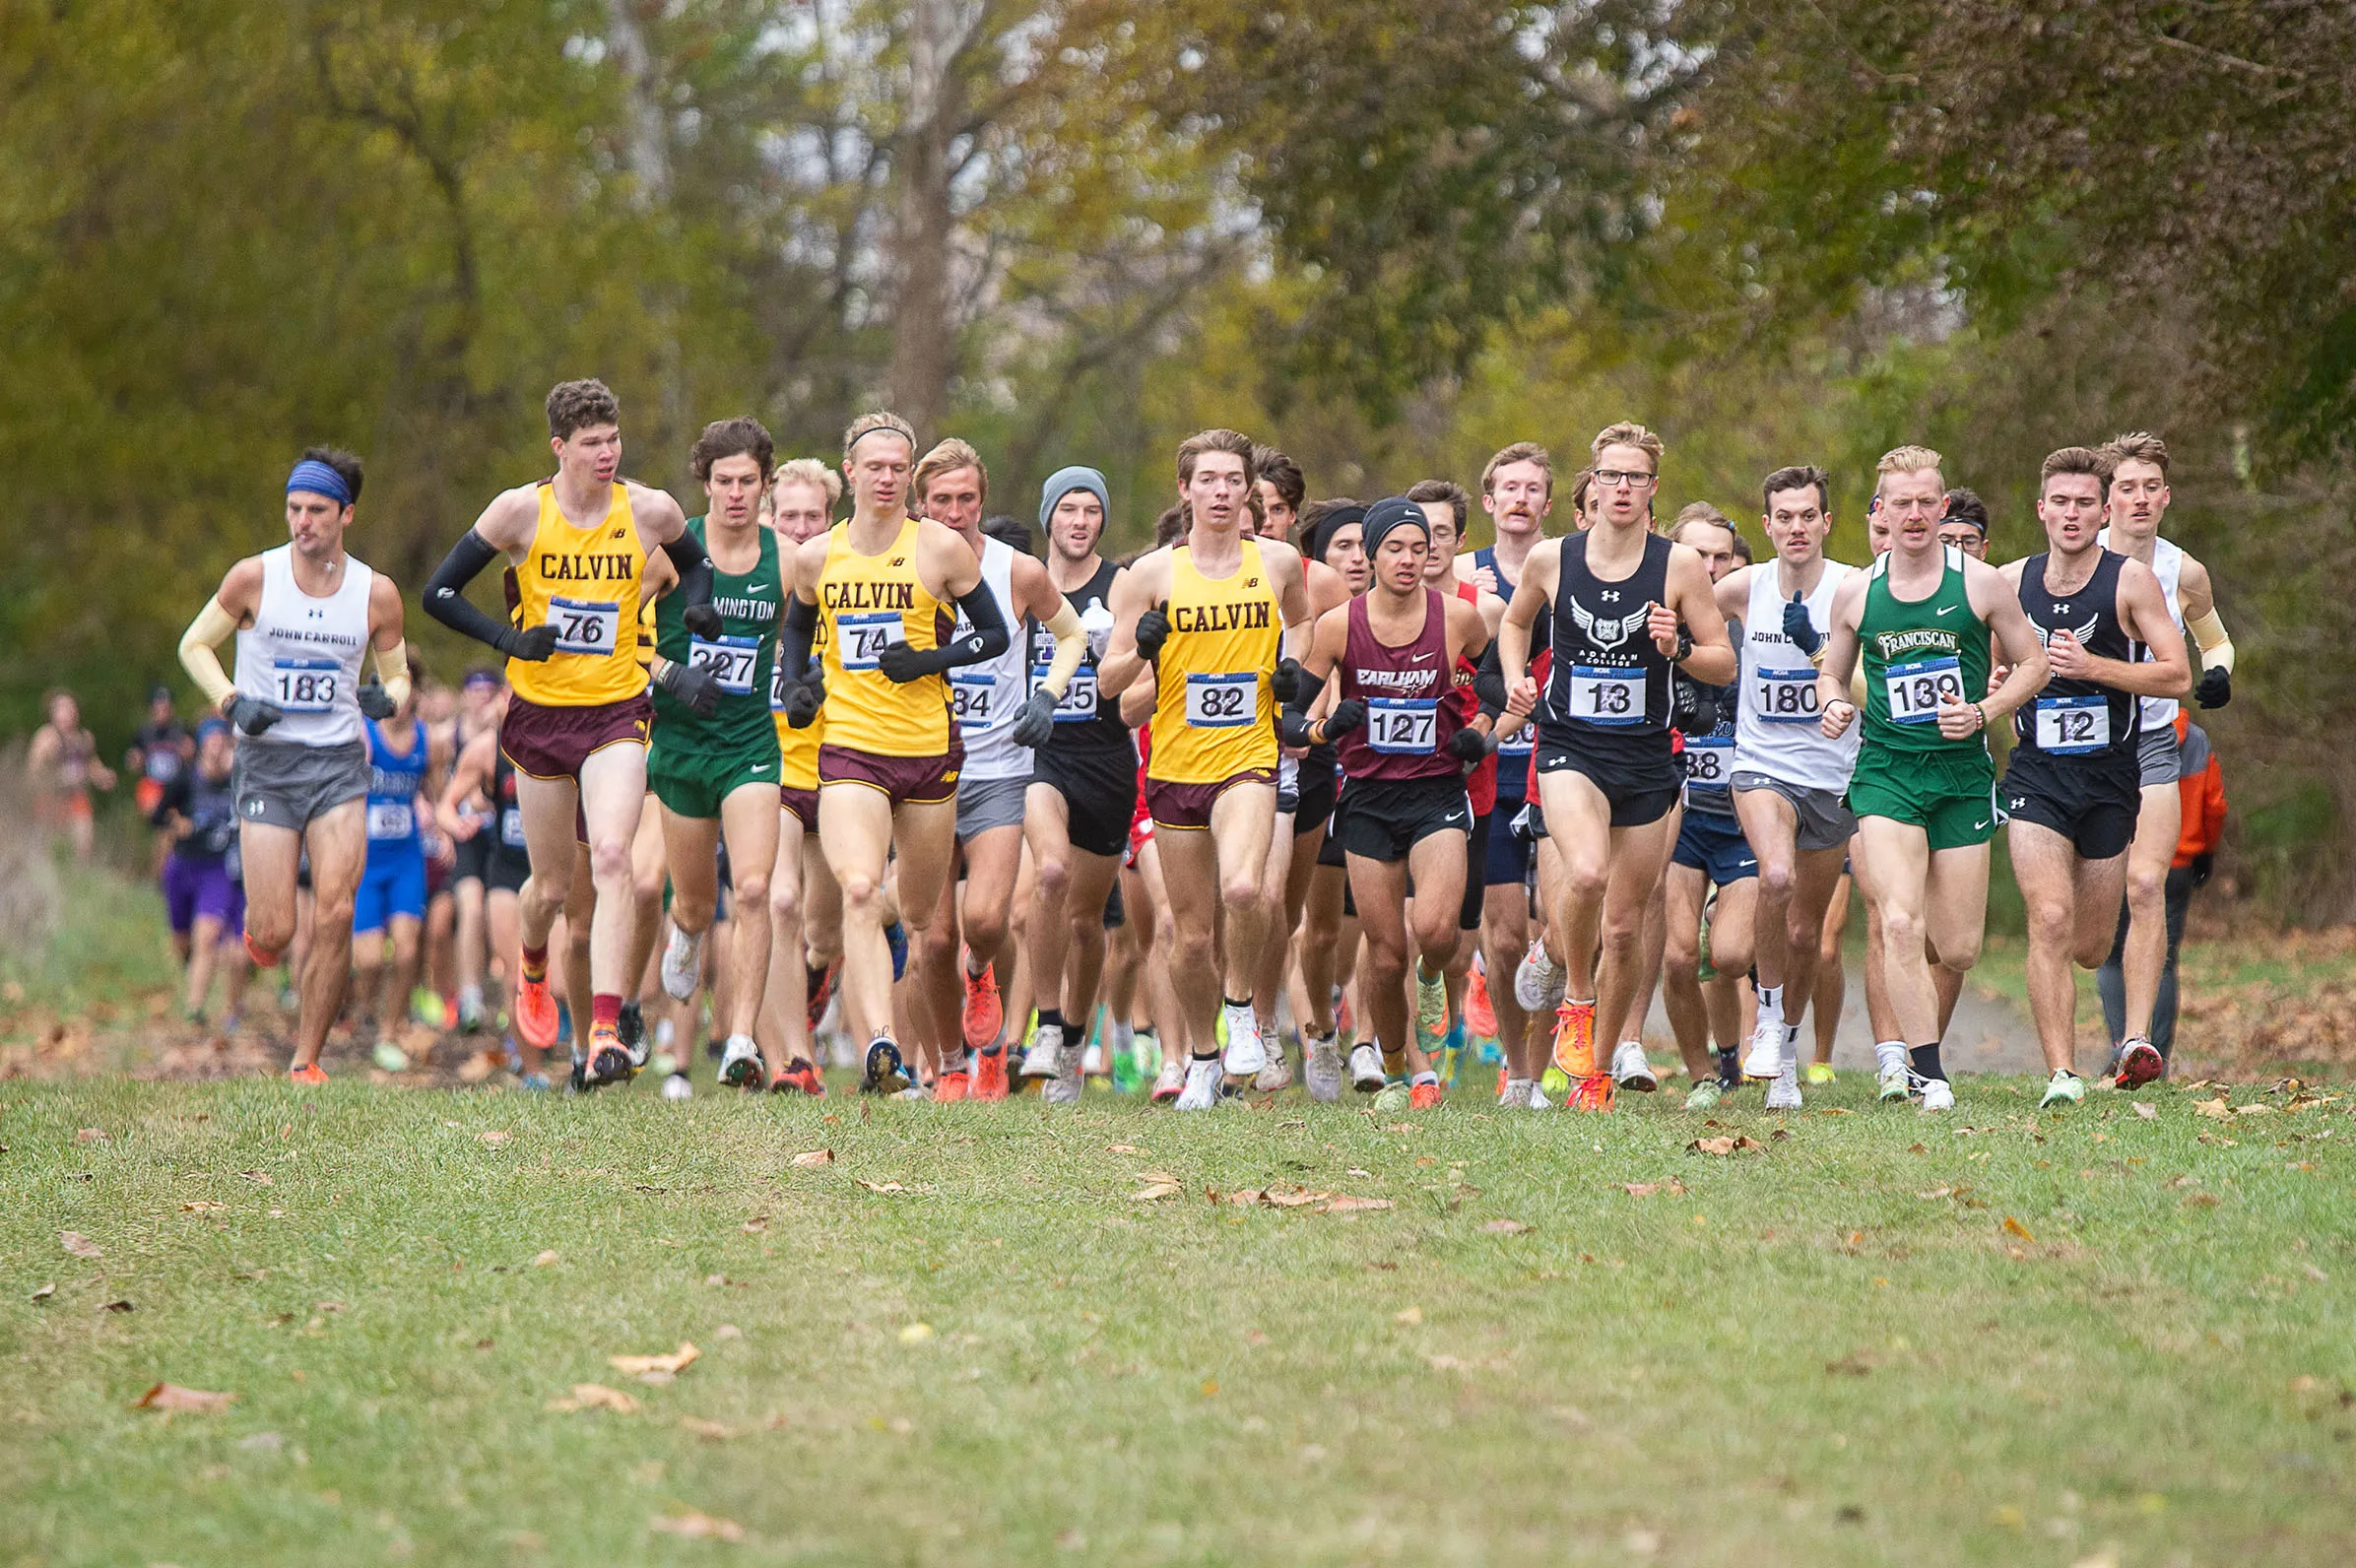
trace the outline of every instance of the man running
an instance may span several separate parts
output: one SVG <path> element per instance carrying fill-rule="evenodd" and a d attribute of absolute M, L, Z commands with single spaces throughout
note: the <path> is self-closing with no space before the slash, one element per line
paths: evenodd
<path fill-rule="evenodd" d="M 425 799 L 427 772 L 448 766 L 450 759 L 417 719 L 415 692 L 386 719 L 363 721 L 369 758 L 363 873 L 355 897 L 353 928 L 356 1006 L 362 1036 L 374 1035 L 376 1066 L 390 1072 L 406 1071 L 410 1062 L 400 1046 L 380 1033 L 389 1025 L 397 1032 L 420 969 L 421 943 L 427 910 L 426 847 L 419 804 Z M 387 969 L 384 949 L 388 936 L 392 949 L 390 1001 L 382 983 Z"/>
<path fill-rule="evenodd" d="M 2144 697 L 2141 704 L 2140 811 L 2127 871 L 2127 934 L 2122 955 L 2126 1030 L 2116 1067 L 2123 1085 L 2132 1088 L 2162 1075 L 2166 1064 L 2151 1042 L 2152 1017 L 2167 954 L 2166 882 L 2183 821 L 2173 725 L 2181 702 L 2169 695 Z M 2204 709 L 2229 703 L 2235 650 L 2217 612 L 2208 568 L 2160 533 L 2170 502 L 2168 450 L 2159 435 L 2138 431 L 2118 435 L 2104 448 L 2112 463 L 2108 525 L 2099 543 L 2151 568 L 2158 580 L 2172 616 L 2198 651 L 2199 666 L 2192 699 Z"/>
<path fill-rule="evenodd" d="M 239 732 L 232 783 L 239 821 L 239 856 L 246 897 L 246 947 L 257 968 L 272 968 L 295 932 L 297 869 L 307 854 L 313 902 L 311 938 L 301 973 L 296 1041 L 289 1078 L 300 1084 L 324 1083 L 319 1053 L 344 1000 L 350 969 L 354 900 L 365 860 L 369 754 L 362 720 L 388 718 L 410 690 L 401 598 L 394 582 L 349 555 L 344 546 L 364 477 L 359 459 L 344 451 L 313 446 L 294 467 L 285 486 L 289 544 L 236 562 L 182 635 L 180 660 L 204 695 Z M 224 673 L 215 649 L 236 633 L 235 678 Z M 361 684 L 361 654 L 373 647 L 376 680 Z"/>
<path fill-rule="evenodd" d="M 222 1033 L 235 1033 L 247 962 L 242 947 L 244 898 L 233 854 L 239 833 L 232 783 L 233 744 L 228 724 L 209 715 L 197 725 L 197 753 L 192 763 L 170 776 L 150 812 L 151 822 L 170 844 L 161 878 L 175 954 L 186 968 L 182 1019 L 202 1026 L 217 956 L 226 977 Z"/>
<path fill-rule="evenodd" d="M 1990 842 L 2002 817 L 1984 731 L 2027 702 L 2048 678 L 2046 656 L 2018 599 L 1996 570 L 1937 541 L 1943 495 L 1937 452 L 1904 445 L 1879 460 L 1876 495 L 1890 529 L 1891 552 L 1840 586 L 1816 686 L 1822 735 L 1838 741 L 1859 717 L 1849 686 L 1862 655 L 1866 696 L 1864 731 L 1846 801 L 1859 819 L 1858 882 L 1878 919 L 1885 988 L 1926 1112 L 1949 1111 L 1955 1101 L 1939 1056 L 1941 992 L 1926 954 L 1926 939 L 1953 987 L 1977 961 L 1984 936 Z M 1992 645 L 2011 668 L 2006 680 L 1991 691 Z"/>
<path fill-rule="evenodd" d="M 899 906 L 910 911 L 935 909 L 953 869 L 956 788 L 962 755 L 949 674 L 994 659 L 1011 645 L 1010 626 L 971 548 L 946 524 L 910 517 L 905 503 L 915 455 L 914 431 L 899 416 L 879 412 L 858 417 L 845 431 L 843 469 L 853 499 L 853 516 L 796 548 L 790 560 L 795 591 L 787 606 L 780 653 L 789 672 L 806 670 L 823 617 L 822 679 L 798 683 L 785 697 L 789 726 L 806 728 L 822 710 L 827 732 L 818 751 L 818 824 L 842 895 L 844 959 L 840 987 L 849 1026 L 867 1039 L 863 1084 L 870 1093 L 898 1092 L 907 1081 L 893 1019 L 893 964 L 886 937 L 885 863 L 897 852 Z M 955 632 L 959 609 L 972 629 Z"/>
<path fill-rule="evenodd" d="M 2085 1088 L 2074 1069 L 2075 981 L 2070 962 L 2094 970 L 2107 958 L 2125 886 L 2126 861 L 2140 807 L 2140 697 L 2184 695 L 2192 682 L 2185 643 L 2152 569 L 2098 544 L 2107 504 L 2111 459 L 2086 447 L 2064 447 L 2044 459 L 2038 507 L 2050 550 L 2000 568 L 2046 648 L 2052 679 L 2015 716 L 2016 747 L 2003 780 L 2010 859 L 2027 910 L 2026 979 L 2033 1020 L 2052 1076 L 2040 1106 L 2081 1103 Z"/>
<path fill-rule="evenodd" d="M 1539 545 L 1530 554 L 1500 635 L 1503 674 L 1515 687 L 1527 681 L 1533 626 L 1550 607 L 1552 662 L 1539 715 L 1538 767 L 1541 810 L 1565 871 L 1553 917 L 1569 977 L 1552 1049 L 1556 1066 L 1578 1078 L 1570 1108 L 1596 1113 L 1612 1109 L 1611 1032 L 1597 1033 L 1599 1017 L 1615 1025 L 1627 1013 L 1639 979 L 1642 923 L 1672 847 L 1668 827 L 1679 788 L 1670 730 L 1670 674 L 1674 667 L 1706 686 L 1734 680 L 1737 664 L 1698 554 L 1651 532 L 1649 522 L 1664 443 L 1643 425 L 1623 422 L 1601 430 L 1591 445 L 1597 520 L 1586 533 Z"/>
<path fill-rule="evenodd" d="M 1100 694 L 1117 695 L 1150 672 L 1156 695 L 1147 794 L 1176 929 L 1181 1019 L 1190 1058 L 1179 1110 L 1208 1110 L 1217 1099 L 1223 1076 L 1215 1030 L 1222 1017 L 1227 1027 L 1224 1073 L 1255 1077 L 1267 1063 L 1252 1003 L 1253 971 L 1271 923 L 1262 878 L 1274 829 L 1278 758 L 1274 708 L 1294 695 L 1301 669 L 1280 645 L 1288 635 L 1297 646 L 1307 626 L 1308 603 L 1300 555 L 1290 544 L 1242 537 L 1254 477 L 1251 440 L 1234 430 L 1211 429 L 1190 437 L 1178 447 L 1176 479 L 1189 518 L 1183 539 L 1140 557 L 1117 587 L 1112 639 L 1097 675 Z M 1208 979 L 1215 973 L 1224 987 L 1214 1002 Z"/>
<path fill-rule="evenodd" d="M 550 444 L 558 466 L 553 479 L 507 490 L 494 499 L 427 581 L 425 602 L 428 615 L 507 655 L 511 696 L 499 743 L 518 770 L 518 799 L 533 874 L 521 897 L 521 967 L 513 1003 L 517 1032 L 541 1050 L 556 1041 L 556 1009 L 547 983 L 549 935 L 573 883 L 576 843 L 586 840 L 595 899 L 589 942 L 592 1016 L 581 1080 L 591 1086 L 629 1078 L 638 1063 L 618 1033 L 622 997 L 635 992 L 639 976 L 625 972 L 634 907 L 630 853 L 646 795 L 646 743 L 652 712 L 635 637 L 648 555 L 659 547 L 679 573 L 684 624 L 700 636 L 720 635 L 708 557 L 671 495 L 618 476 L 622 452 L 618 399 L 601 381 L 580 379 L 556 385 L 546 400 Z M 517 604 L 513 625 L 493 619 L 465 599 L 466 586 L 501 555 L 512 567 Z M 681 664 L 666 671 L 674 696 L 707 708 L 713 696 L 708 674 Z"/>
<path fill-rule="evenodd" d="M 1721 611 L 1742 624 L 1737 725 L 1732 760 L 1733 803 L 1758 869 L 1754 957 L 1759 1011 L 1743 1073 L 1766 1083 L 1768 1109 L 1800 1108 L 1797 1044 L 1802 1016 L 1813 994 L 1824 915 L 1843 871 L 1857 819 L 1842 802 L 1855 764 L 1858 737 L 1825 735 L 1817 698 L 1817 674 L 1836 595 L 1858 569 L 1825 557 L 1824 546 L 1832 525 L 1828 476 L 1813 464 L 1779 468 L 1763 481 L 1763 527 L 1776 556 L 1728 575 L 1716 590 Z M 1905 1091 L 1904 1062 L 1882 1063 L 1884 1087 Z"/>

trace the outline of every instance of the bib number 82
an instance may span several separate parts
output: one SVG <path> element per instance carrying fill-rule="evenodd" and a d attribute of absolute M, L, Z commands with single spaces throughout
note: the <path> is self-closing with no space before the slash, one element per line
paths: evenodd
<path fill-rule="evenodd" d="M 1186 723 L 1191 727 L 1239 727 L 1251 724 L 1256 716 L 1259 676 L 1249 671 L 1227 674 L 1188 674 L 1186 693 Z"/>

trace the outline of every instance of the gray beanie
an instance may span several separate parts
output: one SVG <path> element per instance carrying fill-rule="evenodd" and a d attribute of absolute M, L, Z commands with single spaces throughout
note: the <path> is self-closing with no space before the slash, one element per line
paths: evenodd
<path fill-rule="evenodd" d="M 1046 529 L 1056 506 L 1065 495 L 1076 490 L 1083 490 L 1093 493 L 1103 508 L 1108 522 L 1110 510 L 1108 489 L 1103 476 L 1095 469 L 1083 466 L 1068 466 L 1058 471 L 1048 479 L 1043 488 L 1039 515 L 1040 527 Z"/>

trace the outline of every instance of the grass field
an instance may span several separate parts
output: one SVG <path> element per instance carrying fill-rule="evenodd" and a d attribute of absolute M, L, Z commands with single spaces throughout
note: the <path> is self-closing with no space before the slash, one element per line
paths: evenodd
<path fill-rule="evenodd" d="M 703 1098 L 674 1107 L 641 1090 L 587 1100 L 338 1086 L 308 1096 L 261 1080 L 197 1084 L 0 1082 L 0 1563 L 1032 1562 L 2344 1563 L 2356 1535 L 2351 1102 L 2235 1089 L 2252 1114 L 2201 1114 L 2209 1088 L 2168 1088 L 2039 1118 L 2026 1083 L 1968 1080 L 1953 1118 L 1877 1110 L 1852 1078 L 1780 1123 L 1746 1107 L 1705 1126 L 1654 1099 L 1609 1119 L 1494 1116 L 1472 1095 L 1407 1123 L 1286 1100 L 1188 1119 L 1096 1095 L 1079 1110 Z M 1272 1186 L 1388 1202 L 1352 1212 L 1206 1200 Z M 157 1381 L 238 1396 L 214 1414 L 131 1408 Z M 642 1383 L 608 1361 L 689 1343 L 702 1354 L 669 1382 Z M 636 1411 L 559 1408 L 589 1383 L 626 1394 Z M 1748 1135 L 1760 1146 L 1713 1156 L 1688 1141 Z"/>

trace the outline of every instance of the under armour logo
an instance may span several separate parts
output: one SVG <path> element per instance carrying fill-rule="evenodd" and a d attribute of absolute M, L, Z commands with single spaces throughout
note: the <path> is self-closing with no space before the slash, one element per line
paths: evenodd
<path fill-rule="evenodd" d="M 1601 600 L 1607 603 L 1619 601 L 1620 595 L 1619 591 L 1606 589 L 1601 593 Z"/>

